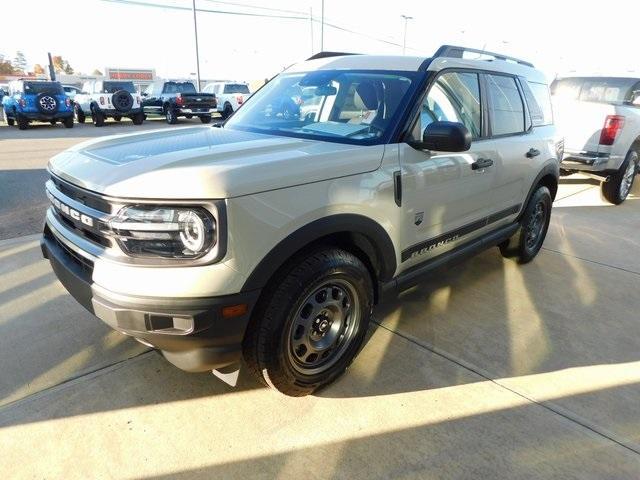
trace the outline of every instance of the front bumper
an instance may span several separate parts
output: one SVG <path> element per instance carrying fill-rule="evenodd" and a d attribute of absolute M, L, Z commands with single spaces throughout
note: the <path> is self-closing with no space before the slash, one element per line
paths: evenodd
<path fill-rule="evenodd" d="M 56 236 L 46 224 L 41 244 L 43 256 L 50 261 L 53 270 L 62 284 L 81 305 L 114 329 L 131 336 L 148 345 L 161 350 L 166 359 L 185 371 L 205 371 L 225 367 L 240 360 L 242 340 L 252 312 L 259 295 L 259 290 L 217 297 L 199 298 L 186 298 L 136 297 L 110 292 L 92 282 L 93 262 Z M 223 308 L 246 304 L 246 311 L 224 318 Z"/>
<path fill-rule="evenodd" d="M 618 170 L 624 160 L 624 156 L 614 155 L 609 153 L 599 152 L 574 152 L 565 150 L 561 164 L 561 168 L 568 170 L 591 172 L 601 172 Z"/>
<path fill-rule="evenodd" d="M 73 111 L 60 111 L 50 114 L 46 114 L 39 112 L 17 112 L 17 116 L 18 115 L 33 121 L 48 121 L 52 120 L 65 119 L 73 116 Z"/>

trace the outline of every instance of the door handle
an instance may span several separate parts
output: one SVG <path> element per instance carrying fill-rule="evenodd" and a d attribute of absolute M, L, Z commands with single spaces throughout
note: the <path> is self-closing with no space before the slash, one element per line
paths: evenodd
<path fill-rule="evenodd" d="M 477 170 L 487 168 L 493 165 L 493 159 L 479 158 L 476 162 L 472 163 L 471 166 L 472 170 Z"/>
<path fill-rule="evenodd" d="M 526 153 L 526 157 L 529 158 L 533 158 L 539 155 L 540 155 L 541 152 L 538 149 L 532 148 Z"/>

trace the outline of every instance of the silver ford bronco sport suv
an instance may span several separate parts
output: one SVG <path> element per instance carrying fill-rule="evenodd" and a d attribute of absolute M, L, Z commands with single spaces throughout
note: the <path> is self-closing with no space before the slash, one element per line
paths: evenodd
<path fill-rule="evenodd" d="M 445 45 L 431 58 L 322 53 L 290 68 L 269 82 L 220 127 L 201 126 L 117 136 L 82 143 L 50 159 L 46 188 L 50 201 L 41 248 L 61 282 L 82 305 L 113 328 L 161 351 L 167 360 L 187 371 L 214 370 L 231 374 L 241 359 L 264 383 L 291 396 L 306 395 L 336 379 L 350 365 L 363 343 L 373 308 L 390 291 L 411 287 L 426 275 L 492 246 L 523 263 L 534 259 L 544 240 L 557 187 L 562 143 L 554 128 L 545 76 L 522 60 Z"/>

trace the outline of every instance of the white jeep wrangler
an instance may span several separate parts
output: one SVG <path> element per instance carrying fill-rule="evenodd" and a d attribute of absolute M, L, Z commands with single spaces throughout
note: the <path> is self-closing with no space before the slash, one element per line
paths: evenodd
<path fill-rule="evenodd" d="M 374 305 L 390 291 L 407 288 L 438 269 L 493 246 L 521 262 L 533 260 L 545 239 L 558 180 L 561 142 L 552 121 L 548 89 L 543 75 L 528 63 L 496 54 L 485 60 L 468 60 L 464 48 L 444 46 L 431 58 L 334 54 L 323 53 L 285 70 L 257 93 L 220 128 L 205 126 L 142 133 L 86 142 L 51 158 L 46 188 L 50 201 L 41 248 L 61 282 L 80 303 L 113 328 L 161 351 L 170 362 L 187 371 L 215 370 L 230 373 L 242 359 L 263 382 L 289 395 L 305 395 L 331 382 L 347 368 L 363 344 Z M 313 115 L 301 115 L 300 91 L 318 106 Z"/>
<path fill-rule="evenodd" d="M 111 118 L 119 122 L 124 116 L 130 118 L 136 126 L 144 122 L 144 114 L 142 108 L 141 96 L 136 90 L 132 81 L 113 81 L 93 80 L 86 82 L 83 86 L 82 91 L 74 96 L 74 110 L 76 121 L 83 124 L 90 115 L 95 126 L 99 127 L 103 126 L 106 119 Z"/>

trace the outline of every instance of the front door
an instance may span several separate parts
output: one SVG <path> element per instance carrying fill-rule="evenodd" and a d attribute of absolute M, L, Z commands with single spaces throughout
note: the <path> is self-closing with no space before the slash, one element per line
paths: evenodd
<path fill-rule="evenodd" d="M 466 71 L 447 71 L 439 75 L 422 102 L 413 135 L 418 138 L 429 123 L 437 121 L 450 121 L 463 123 L 472 134 L 473 139 L 470 151 L 456 153 L 420 151 L 405 143 L 399 144 L 399 152 L 402 181 L 402 208 L 403 212 L 401 270 L 405 270 L 424 261 L 439 255 L 487 231 L 487 219 L 492 211 L 492 190 L 495 180 L 495 167 L 489 164 L 496 155 L 495 144 L 486 140 L 479 74 Z M 478 168 L 483 162 L 488 165 L 483 168 Z"/>

